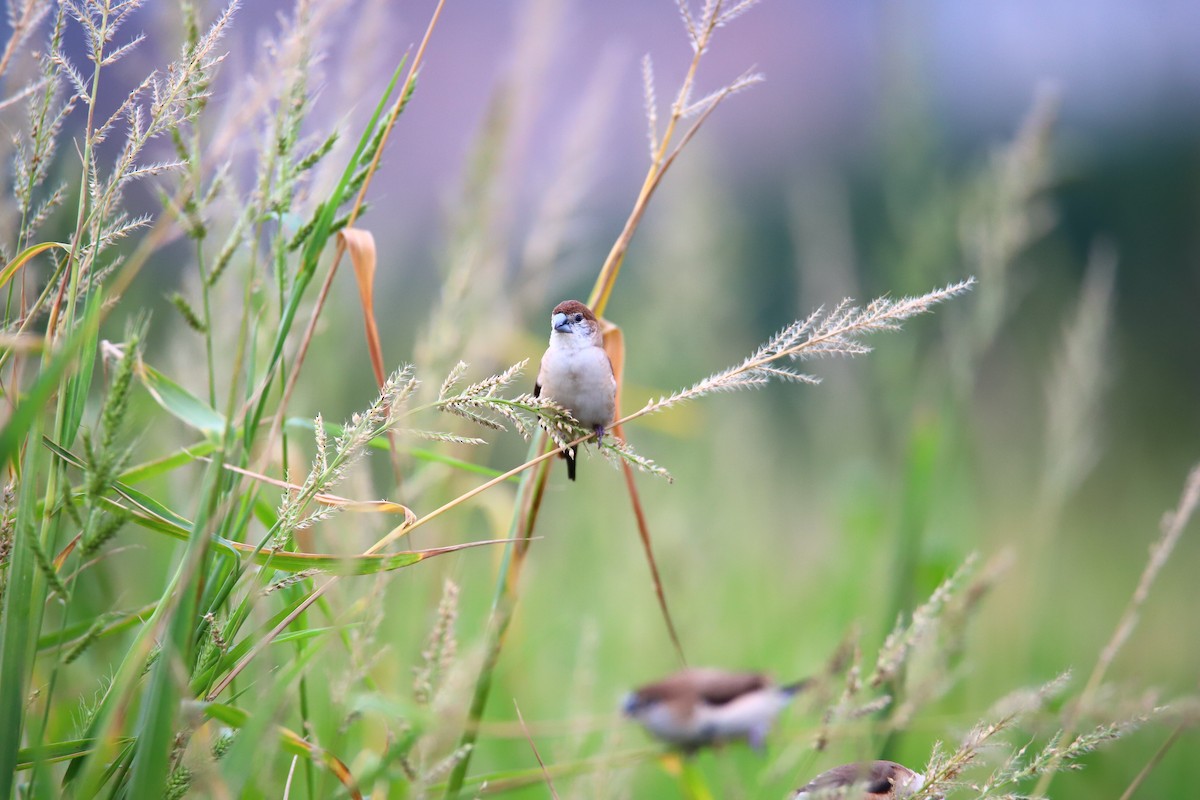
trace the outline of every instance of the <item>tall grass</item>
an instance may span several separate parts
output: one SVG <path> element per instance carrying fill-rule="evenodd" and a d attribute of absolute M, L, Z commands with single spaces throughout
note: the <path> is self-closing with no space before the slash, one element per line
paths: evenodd
<path fill-rule="evenodd" d="M 1037 498 L 1035 564 L 1014 566 L 1011 553 L 947 557 L 930 579 L 931 532 L 970 455 L 951 443 L 969 427 L 981 362 L 1011 321 L 1020 255 L 1052 222 L 1045 209 L 1053 103 L 1043 100 L 1011 142 L 926 212 L 961 215 L 943 246 L 963 265 L 865 303 L 835 297 L 726 356 L 705 345 L 705 329 L 661 349 L 636 320 L 648 308 L 684 332 L 740 303 L 691 286 L 685 305 L 652 293 L 643 305 L 614 291 L 653 200 L 671 217 L 692 219 L 665 188 L 703 172 L 681 170 L 707 121 L 762 78 L 752 70 L 704 93 L 701 67 L 715 39 L 733 36 L 755 0 L 677 2 L 688 58 L 669 107 L 661 107 L 650 57 L 642 65 L 650 164 L 587 300 L 606 321 L 606 344 L 619 371 L 663 359 L 652 389 L 625 375 L 616 434 L 599 445 L 560 406 L 528 393 L 529 340 L 541 341 L 546 308 L 539 284 L 565 235 L 579 186 L 559 185 L 530 238 L 525 269 L 509 281 L 490 209 L 521 86 L 503 87 L 468 171 L 461 221 L 450 229 L 440 300 L 430 299 L 411 353 L 383 337 L 385 299 L 376 300 L 373 180 L 383 158 L 409 156 L 396 125 L 411 102 L 436 104 L 419 79 L 441 31 L 441 1 L 372 104 L 335 122 L 314 112 L 326 31 L 345 4 L 300 0 L 262 43 L 254 80 L 226 89 L 227 47 L 246 9 L 179 4 L 177 43 L 133 33 L 152 8 L 136 0 L 68 0 L 60 5 L 10 0 L 10 38 L 0 55 L 0 113 L 14 131 L 0 224 L 5 330 L 0 361 L 5 407 L 0 452 L 6 475 L 0 513 L 0 797 L 359 796 L 782 796 L 835 758 L 920 753 L 935 791 L 990 797 L 1044 795 L 1052 775 L 1142 724 L 1192 725 L 1185 703 L 1150 702 L 1131 689 L 1116 704 L 1105 681 L 1195 508 L 1199 480 L 1194 473 L 1114 634 L 1079 692 L 1063 673 L 1013 675 L 979 708 L 958 690 L 971 659 L 973 621 L 1018 569 L 1040 575 L 1068 501 L 1096 461 L 1113 266 L 1100 249 L 1059 357 L 1079 380 L 1050 382 L 1044 493 Z M 772 535 L 768 505 L 785 502 L 791 481 L 764 461 L 755 436 L 786 442 L 786 422 L 737 418 L 749 400 L 714 396 L 781 383 L 812 393 L 825 358 L 868 354 L 875 338 L 953 299 L 944 327 L 901 334 L 875 375 L 884 388 L 917 396 L 932 385 L 933 421 L 879 409 L 896 443 L 888 462 L 899 489 L 894 523 L 878 524 L 868 548 L 818 552 Z M 609 692 L 682 659 L 813 671 L 808 723 L 785 720 L 767 761 L 725 751 L 689 761 L 625 742 Z M 624 472 L 620 484 L 592 463 L 569 499 L 549 481 L 559 451 L 582 443 Z M 851 595 L 889 630 L 840 629 L 831 599 Z M 606 86 L 598 80 L 566 150 L 583 160 Z M 730 442 L 710 494 L 690 451 Z M 666 259 L 631 264 L 623 282 L 679 281 Z M 356 318 L 347 319 L 335 275 L 346 260 L 355 273 Z M 538 48 L 553 16 L 535 2 L 522 48 Z M 733 496 L 739 460 L 767 500 Z M 709 604 L 729 598 L 750 621 L 739 628 Z M 163 63 L 129 85 L 133 53 Z M 698 405 L 744 423 L 731 438 Z M 768 574 L 785 564 L 796 578 L 764 594 Z M 750 631 L 761 625 L 779 645 L 754 652 Z M 376 386 L 355 383 L 349 360 L 371 366 Z M 350 395 L 357 410 L 341 425 L 328 421 Z M 672 418 L 686 421 L 677 443 L 663 438 Z M 635 508 L 632 527 L 615 515 L 627 496 Z M 524 457 L 507 446 L 505 431 L 529 442 Z M 336 338 L 344 349 L 332 359 L 321 345 Z M 494 325 L 537 331 L 526 341 Z M 151 315 L 146 297 L 169 295 Z M 887 600 L 861 589 L 884 584 Z"/>

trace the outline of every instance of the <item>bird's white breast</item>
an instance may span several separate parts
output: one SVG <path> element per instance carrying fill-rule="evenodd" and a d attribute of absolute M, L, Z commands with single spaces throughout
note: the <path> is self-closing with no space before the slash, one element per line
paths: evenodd
<path fill-rule="evenodd" d="M 723 705 L 698 707 L 696 715 L 698 727 L 714 732 L 717 739 L 729 739 L 745 737 L 768 726 L 790 701 L 790 696 L 774 688 L 748 693 Z"/>
<path fill-rule="evenodd" d="M 615 380 L 610 362 L 604 350 L 581 337 L 571 334 L 555 334 L 542 360 L 538 381 L 541 385 L 543 395 L 551 398 L 564 407 L 585 427 L 609 424 L 615 415 Z"/>

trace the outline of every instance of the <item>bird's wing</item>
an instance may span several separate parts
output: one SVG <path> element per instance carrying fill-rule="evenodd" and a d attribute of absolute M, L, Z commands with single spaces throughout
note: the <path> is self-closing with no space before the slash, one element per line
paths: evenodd
<path fill-rule="evenodd" d="M 697 683 L 698 692 L 701 700 L 710 705 L 724 705 L 748 693 L 765 688 L 769 685 L 767 680 L 763 675 L 752 673 L 730 673 L 713 671 L 713 673 L 701 675 Z"/>

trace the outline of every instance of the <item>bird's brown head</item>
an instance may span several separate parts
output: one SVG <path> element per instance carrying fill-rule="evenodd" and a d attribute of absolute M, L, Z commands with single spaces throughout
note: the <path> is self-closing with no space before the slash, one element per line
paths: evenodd
<path fill-rule="evenodd" d="M 580 313 L 584 319 L 596 321 L 596 317 L 588 306 L 581 302 L 576 300 L 567 300 L 558 304 L 553 310 L 552 314 L 557 314 L 561 313 L 566 315 L 573 316 Z"/>
<path fill-rule="evenodd" d="M 562 333 L 568 333 L 574 330 L 589 333 L 597 329 L 597 319 L 591 310 L 584 304 L 576 300 L 568 300 L 560 303 L 553 309 L 551 322 L 553 330 Z"/>

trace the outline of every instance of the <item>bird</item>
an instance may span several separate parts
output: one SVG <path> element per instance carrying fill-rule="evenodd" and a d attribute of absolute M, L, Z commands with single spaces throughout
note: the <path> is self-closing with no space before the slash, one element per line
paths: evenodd
<path fill-rule="evenodd" d="M 542 358 L 534 392 L 535 397 L 548 397 L 568 411 L 575 420 L 595 433 L 599 444 L 616 413 L 616 380 L 611 362 L 605 350 L 597 318 L 585 304 L 575 300 L 566 300 L 553 308 L 549 344 Z M 566 454 L 569 480 L 575 481 L 577 449 L 576 445 Z"/>
<path fill-rule="evenodd" d="M 761 750 L 774 720 L 808 681 L 777 685 L 762 673 L 734 672 L 710 668 L 686 668 L 657 682 L 639 688 L 627 695 L 622 707 L 625 715 L 641 723 L 651 734 L 690 755 L 702 747 L 745 739 L 755 750 Z"/>
<path fill-rule="evenodd" d="M 801 788 L 792 796 L 792 800 L 818 800 L 822 798 L 839 798 L 843 800 L 898 800 L 911 797 L 921 791 L 925 784 L 925 776 L 893 761 L 877 760 L 843 765 L 826 771 Z"/>

